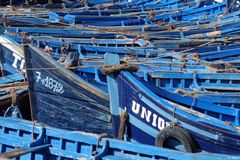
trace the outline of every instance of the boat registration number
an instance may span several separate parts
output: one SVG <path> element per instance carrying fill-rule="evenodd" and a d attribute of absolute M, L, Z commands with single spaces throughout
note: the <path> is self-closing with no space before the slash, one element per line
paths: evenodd
<path fill-rule="evenodd" d="M 60 93 L 60 94 L 64 93 L 64 89 L 63 85 L 55 80 L 51 77 L 43 75 L 41 72 L 37 71 L 36 72 L 36 82 L 39 83 L 44 86 L 51 90 L 55 93 Z"/>

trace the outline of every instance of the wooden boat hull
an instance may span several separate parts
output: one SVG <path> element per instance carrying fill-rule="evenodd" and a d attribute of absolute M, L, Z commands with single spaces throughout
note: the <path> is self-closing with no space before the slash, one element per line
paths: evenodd
<path fill-rule="evenodd" d="M 87 82 L 57 62 L 44 52 L 34 47 L 25 47 L 26 67 L 31 69 L 27 71 L 31 104 L 34 119 L 45 124 L 56 127 L 72 130 L 78 130 L 99 133 L 107 133 L 111 134 L 110 114 L 108 104 L 108 98 L 107 94 Z"/>
<path fill-rule="evenodd" d="M 28 100 L 28 91 L 26 82 L 24 82 L 25 79 L 24 70 L 22 70 L 24 67 L 25 61 L 24 59 L 23 48 L 15 42 L 8 38 L 4 36 L 0 36 L 0 62 L 1 66 L 0 89 L 0 115 L 3 116 L 8 109 L 8 107 L 14 105 L 14 106 L 18 106 L 23 117 L 27 119 L 30 119 L 30 112 Z M 16 95 L 16 99 L 15 101 L 15 97 Z"/>
<path fill-rule="evenodd" d="M 188 139 L 195 151 L 203 151 L 219 153 L 238 154 L 240 153 L 238 149 L 240 132 L 237 128 L 230 126 L 224 123 L 233 120 L 234 125 L 239 126 L 240 119 L 239 118 L 240 113 L 238 109 L 227 108 L 215 105 L 198 99 L 185 96 L 181 96 L 156 87 L 145 82 L 127 72 L 122 71 L 120 74 L 107 76 L 110 99 L 110 107 L 112 112 L 113 120 L 114 135 L 119 137 L 122 132 L 122 125 L 126 126 L 126 135 L 128 139 L 147 144 L 153 145 L 157 142 L 158 138 L 157 138 L 160 133 L 165 132 L 165 128 L 178 126 L 184 128 L 193 140 Z M 105 54 L 105 60 L 107 65 L 119 63 L 119 57 L 112 54 Z M 124 121 L 124 113 L 128 115 L 128 118 Z M 177 139 L 180 137 L 175 137 L 173 138 Z M 184 142 L 180 142 L 185 146 Z"/>
<path fill-rule="evenodd" d="M 119 92 L 120 102 L 119 106 L 120 106 L 122 111 L 126 110 L 128 112 L 129 116 L 128 136 L 134 141 L 137 141 L 146 144 L 154 145 L 156 137 L 160 130 L 164 129 L 172 123 L 176 118 L 178 125 L 186 128 L 196 142 L 199 149 L 204 151 L 217 153 L 236 154 L 240 153 L 238 149 L 236 149 L 240 147 L 233 140 L 239 141 L 239 133 L 230 128 L 224 123 L 216 122 L 216 126 L 207 122 L 206 120 L 199 118 L 192 120 L 188 117 L 196 116 L 193 112 L 188 115 L 182 115 L 182 111 L 176 111 L 180 108 L 168 108 L 169 105 L 167 101 L 163 101 L 155 99 L 152 95 L 146 92 L 146 93 L 138 87 L 142 85 L 137 83 L 137 82 L 130 78 L 129 79 L 130 75 L 123 73 L 117 78 L 119 89 L 118 87 Z M 113 116 L 113 122 L 115 122 L 114 126 L 120 126 L 119 121 L 119 116 Z M 115 135 L 120 131 L 115 128 Z M 221 132 L 221 136 L 216 133 Z M 215 123 L 215 120 L 212 122 Z"/>
<path fill-rule="evenodd" d="M 4 118 L 0 117 L 1 130 L 0 137 L 1 137 L 0 141 L 1 159 L 13 158 L 17 157 L 17 159 L 22 160 L 30 159 L 33 160 L 43 160 L 47 159 L 49 160 L 64 159 L 73 160 L 77 159 L 92 160 L 104 160 L 108 159 L 115 160 L 132 160 L 136 159 L 153 160 L 159 160 L 159 156 L 162 159 L 183 160 L 181 159 L 190 160 L 195 159 L 202 160 L 213 159 L 211 160 L 226 159 L 231 160 L 238 159 L 238 156 L 231 155 L 209 154 L 194 154 L 184 153 L 166 149 L 140 144 L 125 142 L 104 137 L 95 134 L 80 132 L 72 132 L 51 127 L 43 126 L 40 124 L 13 118 Z M 20 135 L 16 134 L 20 132 Z M 33 141 L 33 135 L 35 139 Z M 16 151 L 22 151 L 20 153 Z"/>

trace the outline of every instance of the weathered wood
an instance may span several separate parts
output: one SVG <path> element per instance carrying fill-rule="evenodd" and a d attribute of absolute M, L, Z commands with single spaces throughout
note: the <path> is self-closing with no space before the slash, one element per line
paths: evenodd
<path fill-rule="evenodd" d="M 0 154 L 0 160 L 2 157 L 6 159 L 10 159 L 18 157 L 29 153 L 34 152 L 45 149 L 51 146 L 50 144 L 45 144 L 43 145 L 42 145 L 34 147 L 23 147 L 16 149 L 12 151 L 7 152 Z"/>

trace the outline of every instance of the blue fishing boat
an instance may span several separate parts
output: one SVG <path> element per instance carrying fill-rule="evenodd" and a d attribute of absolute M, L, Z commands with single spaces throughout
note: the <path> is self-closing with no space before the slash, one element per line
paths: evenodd
<path fill-rule="evenodd" d="M 67 28 L 63 29 L 59 28 L 42 28 L 36 27 L 38 28 L 26 27 L 6 27 L 4 28 L 6 32 L 17 33 L 25 32 L 25 35 L 40 35 L 47 36 L 62 37 L 75 38 L 86 37 L 84 38 L 88 37 L 93 38 L 91 37 L 111 38 L 115 38 L 117 34 L 113 33 L 100 33 L 96 31 L 86 29 L 78 30 Z"/>
<path fill-rule="evenodd" d="M 193 7 L 190 7 L 190 5 L 186 5 L 190 8 L 178 7 L 174 4 L 175 8 L 181 10 L 176 13 L 169 12 L 163 13 L 162 13 L 160 8 L 159 10 L 160 14 L 156 11 L 150 13 L 152 13 L 151 15 L 144 13 L 146 14 L 141 14 L 141 12 L 137 15 L 123 14 L 111 16 L 93 15 L 65 15 L 63 19 L 63 22 L 67 22 L 73 25 L 78 24 L 88 25 L 93 26 L 123 26 L 140 25 L 159 22 L 163 22 L 186 21 L 199 19 L 203 17 L 205 16 L 203 15 L 209 15 L 213 14 L 215 15 L 223 13 L 226 8 L 226 2 L 214 4 L 204 7 L 197 8 L 197 6 L 201 3 L 196 2 L 197 5 Z M 166 7 L 162 6 L 162 8 L 170 9 L 168 8 L 170 4 L 166 4 Z M 158 9 L 156 5 L 156 10 Z"/>
<path fill-rule="evenodd" d="M 223 3 L 218 3 L 206 6 L 207 7 L 202 7 L 194 9 L 187 9 L 180 12 L 168 14 L 157 14 L 153 16 L 152 21 L 156 22 L 161 21 L 168 22 L 182 21 L 188 21 L 200 19 L 206 14 L 207 15 L 215 15 L 223 13 L 226 10 L 227 4 L 226 2 L 221 2 Z"/>
<path fill-rule="evenodd" d="M 27 62 L 26 63 L 27 68 L 34 68 L 34 70 L 27 71 L 28 77 L 30 96 L 32 100 L 32 108 L 34 119 L 49 125 L 72 130 L 83 130 L 100 133 L 105 132 L 109 132 L 111 136 L 112 129 L 110 121 L 110 114 L 111 112 L 114 116 L 117 108 L 108 110 L 108 97 L 105 88 L 107 83 L 104 83 L 104 79 L 100 80 L 101 79 L 96 80 L 94 76 L 90 76 L 83 73 L 81 75 L 75 67 L 71 66 L 69 68 L 62 65 L 52 58 L 45 52 L 35 47 L 29 46 L 31 47 L 26 47 L 25 53 Z M 223 121 L 226 121 L 237 126 L 239 125 L 238 108 L 229 108 L 229 106 L 218 106 L 213 104 L 209 104 L 203 101 L 193 100 L 196 98 L 186 97 L 182 97 L 175 93 L 164 91 L 164 95 L 170 94 L 172 99 L 176 94 L 178 98 L 176 103 L 185 99 L 181 104 L 188 107 L 192 107 L 194 111 L 188 113 L 191 114 L 199 111 L 199 113 L 192 115 L 193 119 L 200 115 L 217 123 L 219 128 L 223 125 L 222 129 L 229 130 L 235 133 L 231 127 L 226 125 Z M 220 153 L 227 153 L 236 154 L 232 150 L 228 149 L 229 146 L 223 146 L 223 150 L 219 150 Z M 198 150 L 204 150 L 212 152 L 218 152 L 215 150 L 211 150 L 201 143 L 202 147 Z M 77 55 L 68 58 L 67 62 L 73 62 L 79 59 Z M 90 117 L 94 125 L 92 126 L 88 124 Z M 228 74 L 219 77 L 222 78 L 227 77 Z M 202 118 L 202 123 L 205 123 L 206 119 Z M 84 84 L 86 85 L 84 89 L 80 84 Z M 106 94 L 104 101 L 104 97 L 100 94 Z M 86 87 L 89 91 L 85 93 Z M 65 91 L 61 92 L 61 87 Z M 212 76 L 205 74 L 206 77 Z M 216 83 L 216 85 L 220 85 L 220 83 Z M 215 118 L 221 119 L 217 121 Z M 119 125 L 114 123 L 114 126 Z M 236 83 L 235 87 L 239 85 Z M 112 94 L 110 90 L 110 97 Z M 228 87 L 231 85 L 229 82 Z M 102 78 L 100 75 L 98 78 Z M 200 89 L 197 86 L 196 89 Z M 100 124 L 97 126 L 94 124 Z M 214 133 L 208 133 L 211 135 Z M 72 117 L 71 119 L 67 117 Z M 115 132 L 116 137 L 116 129 Z"/>
<path fill-rule="evenodd" d="M 32 160 L 40 160 L 49 159 L 47 160 L 63 159 L 76 160 L 74 159 L 95 160 L 103 160 L 107 159 L 116 160 L 132 160 L 136 159 L 149 160 L 169 159 L 176 160 L 180 160 L 184 159 L 187 160 L 194 159 L 205 160 L 210 159 L 217 160 L 221 159 L 236 160 L 240 157 L 232 155 L 210 154 L 207 153 L 203 154 L 196 154 L 184 153 L 172 150 L 155 147 L 146 145 L 126 142 L 108 138 L 104 135 L 99 135 L 88 133 L 67 131 L 41 125 L 41 124 L 14 118 L 6 118 L 0 117 L 1 130 L 0 137 L 0 151 L 1 149 L 0 158 L 6 160 L 15 158 L 21 160 L 31 159 Z"/>
<path fill-rule="evenodd" d="M 69 69 L 55 60 L 43 51 L 35 47 L 31 47 L 25 46 L 25 53 L 26 67 L 31 69 L 26 71 L 29 84 L 29 89 L 33 115 L 33 119 L 51 126 L 72 130 L 79 130 L 97 133 L 107 133 L 112 136 L 109 106 L 109 102 L 107 93 L 97 87 L 84 79 L 84 75 L 81 77 L 74 73 L 74 65 L 70 65 Z M 66 62 L 72 64 L 77 63 L 79 55 L 76 54 L 71 57 Z"/>
<path fill-rule="evenodd" d="M 28 97 L 27 91 L 28 89 L 26 79 L 24 71 L 20 70 L 23 69 L 25 61 L 24 62 L 23 53 L 23 48 L 6 37 L 2 35 L 0 37 L 0 64 L 1 68 L 0 79 L 0 105 L 1 107 L 0 114 L 2 117 L 7 110 L 8 110 L 7 114 L 5 115 L 10 115 L 14 112 L 20 114 L 19 109 L 20 109 L 22 113 L 21 115 L 25 118 L 31 117 L 27 115 L 29 110 L 28 101 L 27 103 Z M 11 106 L 9 109 L 7 107 Z"/>
<path fill-rule="evenodd" d="M 114 135 L 121 138 L 125 135 L 130 140 L 153 145 L 178 149 L 189 152 L 194 152 L 203 151 L 219 153 L 235 154 L 239 155 L 239 141 L 240 133 L 239 126 L 240 122 L 239 115 L 240 114 L 239 109 L 218 106 L 198 99 L 186 96 L 182 96 L 154 86 L 141 80 L 128 72 L 124 71 L 117 74 L 113 74 L 108 77 L 108 81 L 111 113 L 113 118 Z M 119 65 L 119 59 L 118 55 L 108 54 L 106 56 L 106 65 Z"/>

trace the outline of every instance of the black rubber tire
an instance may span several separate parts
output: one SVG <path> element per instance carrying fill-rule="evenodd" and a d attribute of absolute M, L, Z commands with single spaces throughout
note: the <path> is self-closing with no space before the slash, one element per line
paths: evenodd
<path fill-rule="evenodd" d="M 178 126 L 168 126 L 159 132 L 155 140 L 155 145 L 160 147 L 164 147 L 164 142 L 169 138 L 174 138 L 178 140 L 184 146 L 185 152 L 189 152 L 191 153 L 195 152 L 196 148 L 196 145 L 190 134 L 184 129 Z"/>

